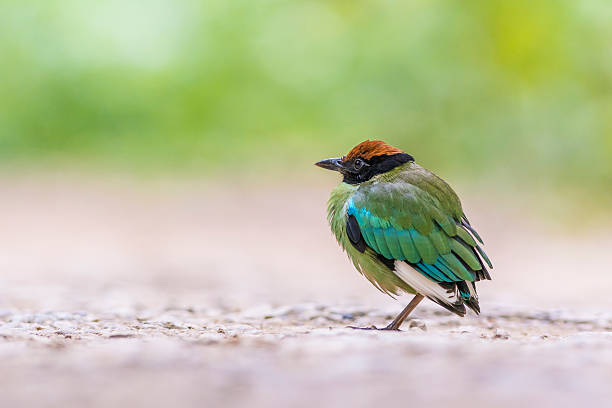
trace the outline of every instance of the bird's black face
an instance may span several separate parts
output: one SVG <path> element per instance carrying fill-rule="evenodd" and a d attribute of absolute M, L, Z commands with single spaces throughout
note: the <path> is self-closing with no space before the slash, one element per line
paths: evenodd
<path fill-rule="evenodd" d="M 358 184 L 367 181 L 376 175 L 387 172 L 400 165 L 410 161 L 414 161 L 413 157 L 405 153 L 397 153 L 399 154 L 374 156 L 368 160 L 362 157 L 358 157 L 348 160 L 345 158 L 337 158 L 327 159 L 314 164 L 320 167 L 340 172 L 344 176 L 343 181 L 349 184 Z"/>

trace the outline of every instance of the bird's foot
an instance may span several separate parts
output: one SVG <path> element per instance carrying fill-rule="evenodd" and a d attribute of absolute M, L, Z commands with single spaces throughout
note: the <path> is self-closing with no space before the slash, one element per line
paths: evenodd
<path fill-rule="evenodd" d="M 379 330 L 376 326 L 372 325 L 373 326 L 365 327 L 347 326 L 345 327 L 348 328 L 356 330 Z"/>
<path fill-rule="evenodd" d="M 390 325 L 386 327 L 382 328 L 377 328 L 376 326 L 372 325 L 373 326 L 366 327 L 346 326 L 346 328 L 348 328 L 356 330 L 368 330 L 387 331 L 402 331 L 398 328 L 395 328 Z"/>

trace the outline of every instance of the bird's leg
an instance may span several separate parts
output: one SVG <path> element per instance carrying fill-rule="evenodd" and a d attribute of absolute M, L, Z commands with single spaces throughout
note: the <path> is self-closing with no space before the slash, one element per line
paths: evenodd
<path fill-rule="evenodd" d="M 417 294 L 411 301 L 398 315 L 389 325 L 381 330 L 391 330 L 398 331 L 400 327 L 404 321 L 408 316 L 417 306 L 423 299 L 424 297 L 423 295 Z"/>
<path fill-rule="evenodd" d="M 368 327 L 364 328 L 355 327 L 351 326 L 347 326 L 348 328 L 364 330 L 379 330 L 398 331 L 401 325 L 408 316 L 417 306 L 423 299 L 424 297 L 423 295 L 417 294 L 411 301 L 398 315 L 389 325 L 384 328 L 379 329 L 375 326 Z"/>

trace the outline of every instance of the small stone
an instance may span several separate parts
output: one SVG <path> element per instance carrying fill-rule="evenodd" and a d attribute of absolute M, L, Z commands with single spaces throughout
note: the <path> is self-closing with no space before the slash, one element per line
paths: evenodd
<path fill-rule="evenodd" d="M 409 327 L 410 329 L 415 328 L 422 329 L 420 330 L 426 331 L 428 330 L 424 321 L 419 319 L 411 319 L 409 322 Z"/>
<path fill-rule="evenodd" d="M 136 337 L 132 334 L 128 333 L 118 333 L 116 334 L 112 334 L 107 337 L 110 339 L 120 339 Z"/>
<path fill-rule="evenodd" d="M 456 332 L 458 332 L 462 334 L 467 334 L 475 332 L 477 329 L 473 326 L 459 326 L 456 330 Z"/>
<path fill-rule="evenodd" d="M 183 327 L 179 326 L 172 322 L 164 322 L 162 326 L 163 327 L 167 329 L 183 329 Z"/>
<path fill-rule="evenodd" d="M 504 329 L 498 328 L 497 328 L 495 332 L 494 338 L 501 339 L 508 339 L 510 338 L 510 334 L 506 331 Z"/>

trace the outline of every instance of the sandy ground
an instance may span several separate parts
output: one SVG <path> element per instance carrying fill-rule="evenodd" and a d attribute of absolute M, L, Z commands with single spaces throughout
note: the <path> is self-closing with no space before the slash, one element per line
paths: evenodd
<path fill-rule="evenodd" d="M 473 223 L 481 230 L 494 263 L 494 280 L 479 285 L 483 315 L 458 318 L 432 304 L 422 304 L 400 333 L 350 330 L 344 326 L 386 325 L 409 299 L 392 300 L 376 291 L 353 270 L 333 240 L 325 222 L 325 202 L 332 182 L 310 183 L 300 189 L 242 183 L 223 188 L 200 182 L 132 182 L 51 175 L 44 177 L 0 177 L 0 211 L 4 215 L 0 235 L 0 406 L 73 407 L 94 406 L 371 406 L 375 403 L 510 407 L 521 403 L 544 406 L 602 405 L 612 397 L 612 305 L 609 251 L 612 235 L 608 230 L 568 231 L 538 224 L 517 204 L 471 194 L 464 202 Z"/>

